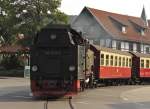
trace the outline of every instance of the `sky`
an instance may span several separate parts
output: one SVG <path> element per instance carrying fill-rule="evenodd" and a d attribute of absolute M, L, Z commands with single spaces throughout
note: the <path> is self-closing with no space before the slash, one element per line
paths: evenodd
<path fill-rule="evenodd" d="M 102 10 L 106 11 L 111 12 L 122 14 L 132 16 L 140 17 L 141 15 L 142 10 L 143 6 L 144 5 L 146 12 L 147 18 L 150 19 L 150 0 L 62 0 L 61 6 L 60 9 L 63 13 L 64 12 L 69 15 L 78 15 L 82 10 L 85 6 L 93 8 Z"/>

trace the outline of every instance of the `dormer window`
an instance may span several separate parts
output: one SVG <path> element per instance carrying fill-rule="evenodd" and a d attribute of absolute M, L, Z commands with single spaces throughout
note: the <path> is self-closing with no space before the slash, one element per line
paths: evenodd
<path fill-rule="evenodd" d="M 125 26 L 122 26 L 122 33 L 125 33 L 123 34 L 127 33 L 126 28 Z"/>
<path fill-rule="evenodd" d="M 136 31 L 142 36 L 146 35 L 145 34 L 145 30 L 148 28 L 146 26 L 138 24 L 137 23 L 130 20 L 130 21 L 133 25 Z"/>
<path fill-rule="evenodd" d="M 140 31 L 142 36 L 146 35 L 145 34 L 143 29 L 140 30 L 142 31 Z"/>
<path fill-rule="evenodd" d="M 128 25 L 126 24 L 127 23 L 122 20 L 121 19 L 110 16 L 108 17 L 110 18 L 112 22 L 118 30 L 124 34 L 128 33 L 127 32 L 126 29 Z"/>

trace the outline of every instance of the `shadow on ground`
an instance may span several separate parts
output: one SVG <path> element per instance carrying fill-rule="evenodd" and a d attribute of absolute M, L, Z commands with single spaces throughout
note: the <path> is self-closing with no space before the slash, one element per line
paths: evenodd
<path fill-rule="evenodd" d="M 111 107 L 111 109 L 150 109 L 150 101 L 148 102 L 143 102 L 129 103 L 124 103 L 112 104 L 108 104 L 109 107 Z"/>
<path fill-rule="evenodd" d="M 29 102 L 34 100 L 36 99 L 31 96 L 30 95 L 30 90 L 29 86 L 16 86 L 14 87 L 9 87 L 1 88 L 0 91 L 0 102 L 20 102 L 24 101 Z"/>
<path fill-rule="evenodd" d="M 55 100 L 59 101 L 57 100 L 62 101 L 66 100 L 69 98 L 60 97 L 62 98 L 58 97 L 60 98 L 56 97 L 58 98 L 54 97 L 50 97 L 46 98 L 47 97 L 41 98 L 36 98 L 32 96 L 31 95 L 30 87 L 28 86 L 17 86 L 13 87 L 8 87 L 0 89 L 0 102 L 26 102 L 41 101 L 46 101 L 44 100 L 53 101 L 57 101 Z"/>

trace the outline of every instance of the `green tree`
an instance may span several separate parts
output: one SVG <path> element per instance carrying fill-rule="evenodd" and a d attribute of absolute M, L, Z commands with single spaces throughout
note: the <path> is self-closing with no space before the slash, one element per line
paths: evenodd
<path fill-rule="evenodd" d="M 11 4 L 9 0 L 1 0 L 0 3 L 0 38 L 3 37 L 3 41 L 5 41 L 5 43 L 10 43 L 10 41 L 12 37 L 9 37 L 12 35 L 13 36 L 15 32 L 15 28 L 13 26 L 18 23 L 19 23 L 19 19 L 18 21 L 15 17 L 15 11 L 13 10 L 13 6 Z"/>
<path fill-rule="evenodd" d="M 50 23 L 67 23 L 67 16 L 63 13 L 58 10 L 58 8 L 61 4 L 61 0 L 0 0 L 0 38 L 2 35 L 3 39 L 4 37 L 5 43 L 13 43 L 17 34 L 20 33 L 24 34 L 26 36 L 30 36 L 30 38 L 29 39 L 33 37 L 36 33 L 39 30 L 46 25 Z"/>

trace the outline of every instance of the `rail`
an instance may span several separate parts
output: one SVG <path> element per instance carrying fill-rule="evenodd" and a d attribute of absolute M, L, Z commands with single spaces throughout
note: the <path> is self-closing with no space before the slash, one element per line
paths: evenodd
<path fill-rule="evenodd" d="M 72 102 L 72 97 L 69 97 L 69 105 L 70 109 L 75 109 Z M 48 101 L 49 103 L 48 97 L 44 103 L 44 109 L 48 109 Z"/>

